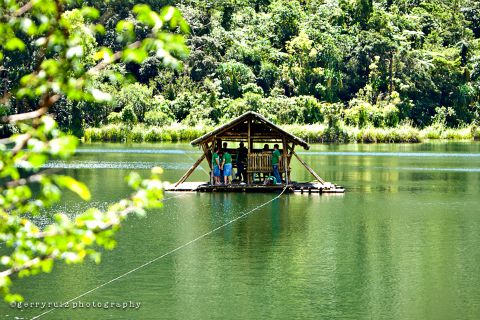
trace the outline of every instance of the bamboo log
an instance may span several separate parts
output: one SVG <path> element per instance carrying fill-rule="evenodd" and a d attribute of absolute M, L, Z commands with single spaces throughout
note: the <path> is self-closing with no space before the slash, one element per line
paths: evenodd
<path fill-rule="evenodd" d="M 207 144 L 209 143 L 204 143 L 206 144 L 202 144 L 202 149 L 207 159 L 210 158 L 211 158 L 210 149 L 209 145 Z M 210 170 L 214 170 L 213 169 L 212 165 L 210 161 L 208 161 L 209 166 Z"/>
<path fill-rule="evenodd" d="M 289 169 L 288 170 L 288 180 L 291 181 L 291 173 L 290 166 L 292 158 L 292 153 L 295 147 L 295 143 L 293 143 L 293 141 L 291 146 L 288 145 L 288 141 L 287 143 L 287 155 L 288 153 L 287 160 L 287 165 Z"/>
<path fill-rule="evenodd" d="M 247 142 L 247 148 L 248 146 L 247 155 L 248 160 L 249 158 L 252 152 L 253 146 L 251 143 L 251 119 L 248 119 L 248 123 Z M 253 173 L 251 173 L 248 171 L 252 169 L 249 168 L 250 164 L 249 161 L 247 161 L 247 183 L 250 184 L 252 183 Z"/>
<path fill-rule="evenodd" d="M 282 156 L 283 160 L 285 177 L 285 181 L 288 186 L 289 183 L 288 171 L 287 154 L 288 150 L 287 152 L 288 145 L 284 136 L 282 143 L 283 141 L 283 152 Z"/>
<path fill-rule="evenodd" d="M 176 187 L 180 184 L 184 182 L 205 158 L 206 156 L 204 153 L 194 164 L 174 186 L 175 187 Z"/>
<path fill-rule="evenodd" d="M 313 176 L 322 184 L 325 184 L 325 182 L 318 174 L 313 171 L 313 169 L 308 166 L 293 150 L 292 153 L 300 162 L 307 170 Z"/>
<path fill-rule="evenodd" d="M 216 136 L 213 136 L 212 142 L 210 147 L 210 151 L 209 158 L 211 159 L 215 150 L 216 145 L 217 141 L 216 140 Z M 210 172 L 210 184 L 214 184 L 214 178 L 213 165 L 212 163 L 212 168 Z M 209 162 L 211 162 L 210 160 Z"/>

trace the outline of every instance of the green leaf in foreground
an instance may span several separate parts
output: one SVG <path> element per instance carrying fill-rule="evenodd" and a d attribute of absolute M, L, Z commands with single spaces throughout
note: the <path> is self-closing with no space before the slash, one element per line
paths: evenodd
<path fill-rule="evenodd" d="M 85 184 L 69 176 L 61 175 L 56 175 L 58 176 L 54 176 L 54 181 L 61 187 L 62 187 L 66 188 L 75 193 L 79 196 L 84 200 L 88 201 L 91 197 L 90 191 L 89 190 Z"/>

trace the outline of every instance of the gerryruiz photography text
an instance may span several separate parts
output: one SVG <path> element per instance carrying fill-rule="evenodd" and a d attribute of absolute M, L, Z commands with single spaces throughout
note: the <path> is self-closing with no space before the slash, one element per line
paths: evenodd
<path fill-rule="evenodd" d="M 107 309 L 134 310 L 138 310 L 141 306 L 141 302 L 129 301 L 83 301 L 63 302 L 41 301 L 31 301 L 29 302 L 14 302 L 10 304 L 10 308 L 21 309 L 51 309 L 53 308 L 58 309 L 62 308 L 67 309 Z"/>

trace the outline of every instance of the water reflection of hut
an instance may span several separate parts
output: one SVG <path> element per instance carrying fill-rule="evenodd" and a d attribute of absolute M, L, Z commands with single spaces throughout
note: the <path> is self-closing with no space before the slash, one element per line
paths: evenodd
<path fill-rule="evenodd" d="M 307 192 L 342 193 L 343 189 L 331 183 L 325 181 L 295 153 L 295 147 L 299 146 L 308 151 L 309 145 L 303 140 L 285 131 L 268 120 L 260 114 L 253 112 L 247 112 L 228 123 L 223 125 L 190 143 L 194 146 L 200 146 L 204 153 L 169 191 L 271 191 L 286 188 L 290 191 Z M 200 164 L 206 158 L 210 168 L 212 171 L 212 164 L 210 160 L 215 147 L 221 146 L 223 142 L 244 142 L 247 148 L 247 183 L 224 186 L 213 185 L 211 180 L 207 183 L 196 182 L 192 183 L 185 182 L 191 174 Z M 262 152 L 261 146 L 265 144 L 276 144 L 280 145 L 281 158 L 279 169 L 283 182 L 280 186 L 264 184 L 263 179 L 271 174 L 272 168 L 271 162 L 272 152 Z M 292 157 L 296 157 L 316 181 L 312 183 L 300 183 L 291 181 L 291 169 L 290 165 Z M 236 158 L 237 148 L 227 148 L 234 160 Z"/>

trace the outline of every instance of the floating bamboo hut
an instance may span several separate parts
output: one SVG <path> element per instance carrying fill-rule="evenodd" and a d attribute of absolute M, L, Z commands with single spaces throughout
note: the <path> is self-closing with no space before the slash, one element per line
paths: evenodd
<path fill-rule="evenodd" d="M 298 146 L 307 150 L 311 147 L 303 140 L 285 131 L 258 113 L 250 111 L 191 142 L 192 146 L 200 146 L 203 151 L 202 155 L 184 175 L 171 187 L 166 191 L 188 191 L 211 192 L 217 191 L 248 192 L 273 192 L 285 189 L 289 192 L 310 193 L 343 193 L 345 189 L 332 183 L 324 181 L 310 166 L 297 155 L 294 149 Z M 234 182 L 228 185 L 214 185 L 211 172 L 213 171 L 211 159 L 216 146 L 222 146 L 223 142 L 243 142 L 247 149 L 247 159 L 246 168 L 247 182 Z M 279 166 L 279 170 L 283 180 L 281 185 L 265 184 L 265 179 L 271 175 L 272 169 L 271 160 L 273 152 L 266 152 L 257 146 L 265 144 L 279 144 L 281 155 Z M 290 165 L 292 157 L 296 158 L 313 177 L 313 182 L 296 182 L 291 180 L 291 169 Z M 206 158 L 210 171 L 210 182 L 187 182 L 188 178 Z M 232 155 L 232 159 L 236 159 L 237 149 L 233 148 L 227 148 L 228 152 Z M 232 165 L 236 168 L 235 160 Z"/>

